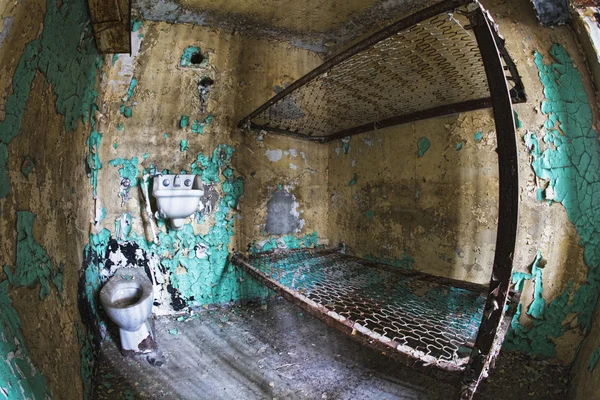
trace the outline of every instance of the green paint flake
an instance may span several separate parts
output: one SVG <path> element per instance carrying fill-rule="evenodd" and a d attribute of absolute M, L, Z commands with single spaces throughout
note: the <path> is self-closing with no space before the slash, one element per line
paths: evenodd
<path fill-rule="evenodd" d="M 165 139 L 169 138 L 169 137 L 168 133 L 165 132 L 163 136 L 164 136 Z"/>
<path fill-rule="evenodd" d="M 584 261 L 588 269 L 587 280 L 575 290 L 573 281 L 569 282 L 568 287 L 545 308 L 543 318 L 535 321 L 531 327 L 525 327 L 519 322 L 520 312 L 513 320 L 504 345 L 509 350 L 516 350 L 546 357 L 554 357 L 556 353 L 554 344 L 551 339 L 561 337 L 570 327 L 565 320 L 568 314 L 577 313 L 577 325 L 585 333 L 591 329 L 591 319 L 600 291 L 600 233 L 597 228 L 600 224 L 600 210 L 595 199 L 600 198 L 600 145 L 597 134 L 592 127 L 593 115 L 580 73 L 574 66 L 570 56 L 562 46 L 556 44 L 549 50 L 554 62 L 548 64 L 544 63 L 542 55 L 536 52 L 534 58 L 544 90 L 545 99 L 542 104 L 542 111 L 547 117 L 541 137 L 547 148 L 543 151 L 535 135 L 529 132 L 524 136 L 526 145 L 533 158 L 532 167 L 538 178 L 549 181 L 549 187 L 553 189 L 554 198 L 548 200 L 561 203 L 565 208 L 570 222 L 574 224 L 580 239 L 579 243 L 584 249 Z"/>
<path fill-rule="evenodd" d="M 124 129 L 124 125 L 123 123 L 119 123 L 117 126 L 117 130 L 119 131 L 123 131 Z"/>
<path fill-rule="evenodd" d="M 117 149 L 118 145 L 118 143 L 116 140 L 113 144 L 113 148 L 116 149 Z"/>
<path fill-rule="evenodd" d="M 368 210 L 365 214 L 366 217 L 371 221 L 373 221 L 374 217 L 374 212 L 372 210 Z"/>
<path fill-rule="evenodd" d="M 188 141 L 186 140 L 181 140 L 180 143 L 180 152 L 183 152 L 189 150 Z"/>
<path fill-rule="evenodd" d="M 418 142 L 418 150 L 417 154 L 419 158 L 424 156 L 424 155 L 428 150 L 430 147 L 430 141 L 425 137 L 421 137 Z"/>
<path fill-rule="evenodd" d="M 178 328 L 175 328 L 168 331 L 168 333 L 172 335 L 179 335 L 179 331 Z"/>
<path fill-rule="evenodd" d="M 474 138 L 475 142 L 480 142 L 483 138 L 483 133 L 479 131 L 474 134 Z"/>
<path fill-rule="evenodd" d="M 32 172 L 35 166 L 35 162 L 34 161 L 31 157 L 27 156 L 26 156 L 22 163 L 21 170 L 22 174 L 26 177 L 28 177 L 31 172 Z"/>
<path fill-rule="evenodd" d="M 54 285 L 61 294 L 62 290 L 62 277 L 64 266 L 60 264 L 57 269 L 53 267 L 47 251 L 37 242 L 33 236 L 33 224 L 36 217 L 32 212 L 26 211 L 17 211 L 17 241 L 16 264 L 14 273 L 9 266 L 4 266 L 4 271 L 11 285 L 17 287 L 33 287 L 40 283 L 40 298 L 43 300 L 47 297 L 50 291 L 50 282 Z"/>
<path fill-rule="evenodd" d="M 203 134 L 204 132 L 205 127 L 209 125 L 212 121 L 214 118 L 214 116 L 210 114 L 201 122 L 197 121 L 199 120 L 194 120 L 191 127 L 192 132 L 198 134 Z"/>
<path fill-rule="evenodd" d="M 352 177 L 350 181 L 348 182 L 347 186 L 352 186 L 356 185 L 358 177 L 358 176 L 355 172 Z"/>
<path fill-rule="evenodd" d="M 464 142 L 460 141 L 462 142 L 457 143 L 456 146 L 456 151 L 460 151 L 463 147 L 464 146 Z"/>
<path fill-rule="evenodd" d="M 119 55 L 118 54 L 114 54 L 112 58 L 112 66 L 114 66 L 119 57 Z"/>
<path fill-rule="evenodd" d="M 544 189 L 538 188 L 536 191 L 536 200 L 540 202 L 542 202 L 545 198 L 545 193 Z"/>
<path fill-rule="evenodd" d="M 8 281 L 2 281 L 0 285 L 0 375 L 0 394 L 6 399 L 16 400 L 35 399 L 47 399 L 51 398 L 46 378 L 36 369 L 29 357 L 21 329 L 21 320 L 8 295 Z"/>
<path fill-rule="evenodd" d="M 514 110 L 513 109 L 514 118 L 517 130 L 523 127 L 522 121 L 520 120 L 518 115 L 516 111 Z"/>
<path fill-rule="evenodd" d="M 542 294 L 543 288 L 542 269 L 540 265 L 542 258 L 541 252 L 538 250 L 535 261 L 532 266 L 532 277 L 535 281 L 534 292 L 534 300 L 529 307 L 527 313 L 529 315 L 536 319 L 542 319 L 544 314 L 545 308 L 545 301 Z"/>
<path fill-rule="evenodd" d="M 143 161 L 144 160 L 148 159 L 149 155 L 150 154 L 146 152 L 146 154 L 145 152 L 142 156 Z"/>
<path fill-rule="evenodd" d="M 184 129 L 185 128 L 189 125 L 189 116 L 183 115 L 182 114 L 180 120 L 179 124 L 180 128 Z"/>
<path fill-rule="evenodd" d="M 103 135 L 95 129 L 95 123 L 92 123 L 93 128 L 86 141 L 88 148 L 88 153 L 86 157 L 86 162 L 89 170 L 88 174 L 93 190 L 94 197 L 96 197 L 97 192 L 98 172 L 102 167 L 102 164 L 99 157 L 99 153 L 100 145 Z M 92 110 L 92 114 L 94 114 L 98 110 L 93 107 Z M 93 115 L 90 116 L 90 120 L 93 121 Z"/>
<path fill-rule="evenodd" d="M 125 400 L 135 400 L 134 392 L 133 391 L 128 389 L 129 390 L 125 390 L 123 393 Z"/>
<path fill-rule="evenodd" d="M 141 20 L 139 20 L 135 19 L 131 21 L 131 31 L 133 32 L 137 32 L 142 27 L 143 23 Z"/>
<path fill-rule="evenodd" d="M 122 105 L 120 107 L 120 113 L 127 118 L 131 118 L 132 116 L 132 107 L 128 106 Z"/>
<path fill-rule="evenodd" d="M 59 8 L 54 0 L 47 0 L 42 32 L 39 37 L 28 43 L 18 62 L 12 78 L 12 87 L 4 105 L 5 119 L 0 122 L 0 198 L 6 197 L 10 191 L 10 181 L 7 168 L 8 154 L 6 146 L 20 133 L 22 120 L 34 76 L 38 72 L 43 74 L 56 99 L 56 112 L 64 116 L 64 126 L 66 131 L 75 130 L 81 117 L 85 121 L 88 117 L 90 108 L 97 94 L 94 90 L 98 66 L 101 60 L 96 48 L 89 20 L 86 2 L 65 0 Z"/>
<path fill-rule="evenodd" d="M 588 369 L 591 373 L 594 370 L 597 364 L 600 359 L 600 347 L 598 347 L 590 356 L 589 362 L 588 365 Z"/>
<path fill-rule="evenodd" d="M 371 254 L 365 255 L 363 258 L 367 260 L 393 266 L 398 268 L 407 269 L 412 269 L 415 262 L 414 258 L 413 258 L 404 251 L 402 259 L 396 258 L 398 257 L 390 258 L 383 256 L 378 257 Z"/>
<path fill-rule="evenodd" d="M 132 97 L 134 93 L 135 88 L 136 88 L 138 83 L 137 79 L 133 78 L 132 78 L 127 92 L 125 98 L 124 96 L 123 101 L 129 101 Z"/>

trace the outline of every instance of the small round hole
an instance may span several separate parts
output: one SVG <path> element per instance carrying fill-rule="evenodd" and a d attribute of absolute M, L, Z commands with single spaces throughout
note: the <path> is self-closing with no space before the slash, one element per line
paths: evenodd
<path fill-rule="evenodd" d="M 191 64 L 200 64 L 203 62 L 204 58 L 204 57 L 200 52 L 196 52 L 191 55 L 190 60 Z"/>

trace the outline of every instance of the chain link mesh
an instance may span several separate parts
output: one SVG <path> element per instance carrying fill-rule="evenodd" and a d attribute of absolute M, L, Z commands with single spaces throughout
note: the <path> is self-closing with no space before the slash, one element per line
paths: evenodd
<path fill-rule="evenodd" d="M 328 71 L 318 76 L 272 105 L 251 121 L 256 124 L 312 136 L 326 136 L 342 130 L 388 118 L 471 100 L 485 99 L 490 96 L 485 72 L 477 42 L 473 33 L 463 27 L 470 23 L 464 15 L 444 13 L 428 19 L 377 43 L 334 66 Z"/>
<path fill-rule="evenodd" d="M 461 370 L 467 364 L 484 308 L 485 296 L 481 286 L 464 283 L 452 285 L 442 278 L 371 262 L 336 252 L 307 249 L 298 251 L 282 253 L 267 253 L 252 256 L 248 263 L 268 280 L 285 286 L 286 290 L 315 308 L 326 308 L 328 316 L 343 321 L 351 321 L 353 328 L 410 356 L 449 370 Z"/>

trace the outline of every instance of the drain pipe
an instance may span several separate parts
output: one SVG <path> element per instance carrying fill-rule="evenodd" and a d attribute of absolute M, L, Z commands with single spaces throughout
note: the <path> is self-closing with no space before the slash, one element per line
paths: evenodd
<path fill-rule="evenodd" d="M 152 240 L 155 244 L 159 244 L 159 242 L 154 224 L 154 219 L 151 208 L 150 203 L 147 180 L 151 176 L 148 174 L 144 174 L 140 183 L 140 185 L 144 198 L 146 205 L 145 209 L 150 226 L 152 235 Z"/>

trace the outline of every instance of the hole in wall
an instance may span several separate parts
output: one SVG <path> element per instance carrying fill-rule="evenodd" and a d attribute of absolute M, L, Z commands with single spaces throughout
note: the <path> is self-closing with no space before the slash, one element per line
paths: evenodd
<path fill-rule="evenodd" d="M 204 61 L 205 57 L 199 52 L 195 52 L 191 55 L 190 59 L 190 63 L 194 65 L 196 65 L 200 64 Z"/>
<path fill-rule="evenodd" d="M 199 86 L 202 88 L 207 88 L 211 86 L 215 83 L 214 80 L 208 77 L 203 77 L 199 82 Z"/>

